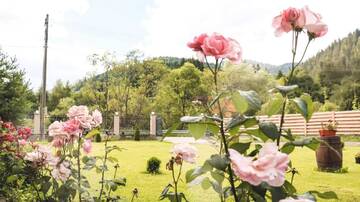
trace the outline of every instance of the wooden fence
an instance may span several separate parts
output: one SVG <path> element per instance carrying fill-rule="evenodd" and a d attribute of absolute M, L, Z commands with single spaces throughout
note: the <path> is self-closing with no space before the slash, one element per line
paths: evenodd
<path fill-rule="evenodd" d="M 338 111 L 336 112 L 320 112 L 314 113 L 311 119 L 306 123 L 303 117 L 299 114 L 286 114 L 285 118 L 284 127 L 286 129 L 291 129 L 294 135 L 318 135 L 321 128 L 321 123 L 330 120 L 337 121 L 338 123 L 337 134 L 342 135 L 360 135 L 360 111 Z M 270 117 L 266 116 L 258 116 L 258 119 L 265 122 L 270 121 L 277 124 L 279 127 L 280 119 L 281 115 L 274 115 Z"/>

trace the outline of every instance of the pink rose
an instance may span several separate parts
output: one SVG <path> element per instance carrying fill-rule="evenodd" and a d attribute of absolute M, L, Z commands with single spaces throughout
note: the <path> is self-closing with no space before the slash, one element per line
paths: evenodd
<path fill-rule="evenodd" d="M 22 140 L 18 140 L 18 142 L 20 146 L 25 146 L 27 143 L 28 142 L 24 139 L 20 139 Z"/>
<path fill-rule="evenodd" d="M 229 150 L 232 169 L 233 169 L 235 174 L 242 180 L 246 181 L 253 185 L 258 186 L 261 182 L 265 182 L 272 186 L 278 187 L 282 185 L 285 180 L 285 173 L 288 167 L 289 159 L 287 155 L 278 151 L 277 146 L 273 143 L 265 143 L 259 152 L 258 158 L 254 162 L 251 157 L 246 157 L 240 154 L 236 151 L 231 149 Z"/>
<path fill-rule="evenodd" d="M 273 18 L 272 26 L 275 28 L 275 34 L 276 36 L 280 36 L 283 32 L 288 32 L 292 30 L 300 30 L 304 27 L 305 23 L 305 19 L 304 14 L 300 9 L 290 7 L 284 11 L 279 15 Z"/>
<path fill-rule="evenodd" d="M 231 38 L 229 38 L 229 41 L 231 46 L 231 50 L 227 55 L 226 57 L 232 62 L 234 63 L 238 63 L 241 62 L 242 56 L 242 49 L 239 43 L 235 40 Z"/>
<path fill-rule="evenodd" d="M 51 148 L 46 146 L 40 145 L 32 152 L 30 152 L 26 154 L 24 159 L 32 162 L 39 166 L 48 165 L 53 165 L 57 163 L 58 162 L 58 158 L 54 157 L 52 153 L 51 152 Z"/>
<path fill-rule="evenodd" d="M 87 154 L 89 154 L 91 152 L 92 148 L 92 143 L 90 139 L 86 139 L 82 145 L 83 151 Z"/>
<path fill-rule="evenodd" d="M 305 26 L 304 26 L 307 30 L 311 38 L 315 38 L 323 36 L 327 33 L 328 29 L 327 25 L 322 22 L 322 18 L 320 14 L 315 13 L 308 8 L 308 6 L 304 6 L 306 7 L 302 8 L 302 12 L 304 13 L 305 19 Z"/>
<path fill-rule="evenodd" d="M 70 118 L 80 117 L 87 116 L 89 115 L 89 111 L 87 106 L 81 105 L 79 106 L 72 106 L 68 111 L 67 116 Z"/>
<path fill-rule="evenodd" d="M 71 170 L 69 169 L 70 165 L 68 162 L 64 161 L 63 162 L 55 166 L 54 167 L 52 171 L 51 170 L 51 174 L 56 180 L 60 180 L 63 181 L 63 182 L 67 180 L 71 174 Z"/>
<path fill-rule="evenodd" d="M 69 134 L 64 130 L 64 126 L 63 122 L 56 121 L 54 122 L 50 125 L 48 129 L 49 135 L 49 136 L 56 137 L 60 136 L 65 137 Z"/>
<path fill-rule="evenodd" d="M 64 122 L 63 126 L 63 130 L 67 132 L 67 133 L 71 135 L 74 135 L 79 136 L 77 135 L 83 131 L 80 128 L 80 121 L 75 118 L 72 119 L 67 120 L 69 121 Z"/>
<path fill-rule="evenodd" d="M 256 172 L 252 165 L 253 161 L 253 157 L 246 157 L 242 155 L 235 150 L 231 149 L 229 149 L 231 164 L 231 166 L 233 170 L 235 175 L 239 177 L 240 179 L 248 182 L 253 185 L 257 186 L 258 185 L 262 182 L 262 178 L 257 177 Z"/>
<path fill-rule="evenodd" d="M 258 159 L 252 163 L 257 172 L 257 175 L 269 184 L 269 185 L 278 187 L 282 185 L 284 183 L 285 179 L 285 173 L 288 167 L 289 159 L 287 155 L 278 151 L 278 147 L 273 143 L 267 143 L 263 145 L 263 149 L 262 147 L 259 152 Z"/>
<path fill-rule="evenodd" d="M 96 111 L 95 109 L 92 113 L 93 123 L 93 127 L 98 127 L 102 122 L 102 115 L 100 111 L 96 109 Z"/>
<path fill-rule="evenodd" d="M 68 111 L 68 112 L 67 116 L 71 119 L 75 119 L 79 121 L 82 128 L 87 129 L 91 129 L 92 124 L 93 120 L 92 116 L 89 114 L 89 110 L 88 110 L 87 106 L 82 105 L 80 106 L 72 106 Z"/>
<path fill-rule="evenodd" d="M 203 44 L 206 37 L 207 39 L 208 35 L 205 33 L 204 33 L 200 35 L 196 37 L 195 36 L 192 42 L 188 42 L 187 45 L 188 47 L 193 49 L 193 51 L 202 51 L 202 47 L 201 47 Z"/>
<path fill-rule="evenodd" d="M 205 38 L 202 46 L 201 47 L 205 56 L 213 56 L 217 59 L 222 58 L 226 58 L 227 55 L 232 51 L 231 49 L 231 45 L 228 39 L 227 39 L 222 35 L 215 33 L 214 33 L 210 36 Z"/>
<path fill-rule="evenodd" d="M 53 147 L 57 148 L 61 148 L 65 145 L 66 139 L 61 137 L 55 137 L 52 141 L 52 143 L 51 143 Z"/>
<path fill-rule="evenodd" d="M 189 163 L 195 163 L 197 155 L 197 150 L 195 147 L 188 144 L 178 144 L 174 146 L 172 150 L 173 155 L 180 157 L 185 161 Z"/>

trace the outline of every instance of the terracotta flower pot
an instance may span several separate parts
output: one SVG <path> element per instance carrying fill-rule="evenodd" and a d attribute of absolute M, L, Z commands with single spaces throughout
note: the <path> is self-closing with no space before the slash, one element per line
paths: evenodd
<path fill-rule="evenodd" d="M 324 137 L 335 136 L 336 134 L 336 130 L 320 130 L 319 129 L 320 137 Z"/>

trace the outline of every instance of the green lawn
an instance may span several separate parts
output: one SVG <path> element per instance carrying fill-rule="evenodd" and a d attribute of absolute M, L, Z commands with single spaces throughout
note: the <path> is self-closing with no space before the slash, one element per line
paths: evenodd
<path fill-rule="evenodd" d="M 127 149 L 121 152 L 115 151 L 110 155 L 119 158 L 120 169 L 119 175 L 127 177 L 127 186 L 122 188 L 116 192 L 129 200 L 131 197 L 131 192 L 134 187 L 138 188 L 140 193 L 137 201 L 144 201 L 146 202 L 157 201 L 161 191 L 171 180 L 171 176 L 169 171 L 165 170 L 165 165 L 170 156 L 169 151 L 172 147 L 171 143 L 160 142 L 156 141 L 142 141 L 138 142 L 130 141 L 118 141 L 109 143 Z M 300 172 L 300 176 L 296 176 L 294 182 L 299 192 L 303 192 L 307 190 L 334 191 L 338 194 L 340 201 L 360 201 L 360 165 L 354 163 L 354 156 L 356 152 L 360 151 L 360 147 L 347 147 L 344 151 L 344 167 L 347 167 L 349 172 L 341 174 L 333 173 L 326 173 L 315 171 L 316 163 L 314 151 L 304 148 L 297 149 L 291 156 L 294 165 Z M 210 189 L 204 192 L 200 187 L 188 187 L 182 182 L 179 190 L 183 190 L 190 201 L 203 202 L 218 201 L 216 193 Z M 162 160 L 161 169 L 162 174 L 156 175 L 152 175 L 145 173 L 146 165 L 146 161 L 153 156 L 157 157 Z M 206 145 L 196 145 L 199 151 L 199 156 L 198 163 L 201 164 L 211 153 L 216 153 L 216 149 Z M 93 187 L 96 188 L 101 175 L 91 172 L 86 174 Z M 93 155 L 102 155 L 103 143 L 94 143 Z M 194 165 L 186 164 L 184 169 L 185 171 L 195 166 Z M 106 175 L 109 177 L 114 174 L 110 172 Z"/>

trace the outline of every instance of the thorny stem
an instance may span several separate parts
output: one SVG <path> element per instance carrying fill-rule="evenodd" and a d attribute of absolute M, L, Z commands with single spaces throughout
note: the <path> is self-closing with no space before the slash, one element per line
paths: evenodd
<path fill-rule="evenodd" d="M 219 114 L 221 119 L 220 124 L 220 130 L 222 142 L 223 147 L 224 147 L 226 158 L 228 158 L 230 157 L 226 140 L 225 132 L 224 127 L 224 119 L 223 121 L 224 116 L 221 107 L 219 98 L 217 101 L 217 105 L 219 110 Z M 228 164 L 229 182 L 230 182 L 231 188 L 235 201 L 236 202 L 238 202 L 239 201 L 237 196 L 235 186 L 232 169 L 230 164 Z M 221 67 L 219 66 L 218 59 L 216 59 L 215 70 L 213 76 L 214 74 L 214 78 L 215 90 L 217 96 L 218 94 L 218 81 L 217 74 Z M 211 69 L 211 68 L 207 62 L 208 66 L 208 68 Z M 221 60 L 220 65 L 222 62 Z"/>
<path fill-rule="evenodd" d="M 78 149 L 77 160 L 77 165 L 78 183 L 79 192 L 78 194 L 79 202 L 81 202 L 81 175 L 80 154 L 81 138 L 81 137 L 79 134 L 78 140 L 77 151 Z"/>
<path fill-rule="evenodd" d="M 104 185 L 105 170 L 107 158 L 108 153 L 107 148 L 108 140 L 108 136 L 107 134 L 105 141 L 105 154 L 102 167 L 101 180 L 100 182 L 101 186 L 100 192 L 99 194 L 99 198 L 98 198 L 101 202 L 101 197 L 103 193 Z"/>

